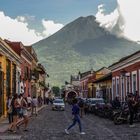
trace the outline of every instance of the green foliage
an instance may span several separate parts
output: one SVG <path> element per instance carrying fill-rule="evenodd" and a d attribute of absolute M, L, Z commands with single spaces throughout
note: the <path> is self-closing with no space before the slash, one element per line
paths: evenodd
<path fill-rule="evenodd" d="M 46 88 L 45 81 L 41 81 L 40 83 L 39 81 L 39 85 L 43 87 L 44 88 Z"/>
<path fill-rule="evenodd" d="M 76 74 L 80 71 L 82 72 L 90 70 L 92 67 L 95 71 L 96 70 L 104 66 L 108 66 L 117 61 L 121 58 L 130 54 L 140 49 L 140 45 L 134 42 L 130 41 L 127 40 L 123 38 L 119 38 L 113 35 L 106 31 L 102 28 L 99 25 L 95 20 L 95 17 L 91 16 L 85 18 L 81 17 L 71 23 L 67 25 L 55 34 L 33 45 L 36 51 L 39 58 L 39 60 L 45 67 L 50 76 L 47 80 L 48 81 L 53 85 L 57 85 L 59 86 L 68 81 L 70 80 L 70 75 L 72 74 Z"/>
<path fill-rule="evenodd" d="M 54 86 L 53 85 L 52 90 L 55 95 L 55 96 L 59 96 L 60 94 L 60 88 L 56 86 Z"/>

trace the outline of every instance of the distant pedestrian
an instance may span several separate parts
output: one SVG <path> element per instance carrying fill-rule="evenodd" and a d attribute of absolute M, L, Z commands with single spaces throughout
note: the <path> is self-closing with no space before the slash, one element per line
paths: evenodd
<path fill-rule="evenodd" d="M 77 99 L 74 99 L 73 102 L 72 112 L 73 118 L 73 123 L 66 129 L 65 130 L 66 134 L 69 134 L 69 130 L 76 125 L 77 122 L 79 126 L 79 128 L 80 134 L 84 134 L 86 133 L 82 131 L 82 127 L 80 118 L 79 113 L 80 109 L 77 103 Z"/>
<path fill-rule="evenodd" d="M 31 107 L 32 99 L 30 95 L 29 94 L 27 98 L 28 106 L 29 107 Z"/>
<path fill-rule="evenodd" d="M 38 104 L 40 108 L 42 105 L 43 100 L 40 94 L 38 97 Z"/>
<path fill-rule="evenodd" d="M 86 116 L 88 113 L 88 105 L 86 101 L 84 103 L 84 112 Z"/>
<path fill-rule="evenodd" d="M 37 111 L 38 101 L 36 97 L 34 96 L 32 100 L 32 114 L 33 116 L 34 112 L 37 117 Z"/>
<path fill-rule="evenodd" d="M 47 104 L 48 106 L 49 102 L 49 90 L 46 89 L 45 94 L 45 104 Z"/>

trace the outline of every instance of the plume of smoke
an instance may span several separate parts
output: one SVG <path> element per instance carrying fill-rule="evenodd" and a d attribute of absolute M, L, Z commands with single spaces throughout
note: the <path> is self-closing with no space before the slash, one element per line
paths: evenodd
<path fill-rule="evenodd" d="M 140 10 L 140 0 L 135 0 L 131 1 L 125 0 L 117 0 L 118 5 L 116 9 L 112 12 L 109 14 L 104 14 L 105 8 L 104 10 L 104 5 L 99 5 L 98 7 L 98 11 L 96 15 L 96 19 L 100 24 L 100 25 L 108 30 L 112 33 L 118 36 L 122 36 L 134 41 L 136 41 L 140 40 L 140 14 L 139 16 Z"/>

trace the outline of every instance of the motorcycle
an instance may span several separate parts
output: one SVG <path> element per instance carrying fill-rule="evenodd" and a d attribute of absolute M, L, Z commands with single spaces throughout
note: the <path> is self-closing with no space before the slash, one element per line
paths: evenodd
<path fill-rule="evenodd" d="M 114 114 L 114 123 L 115 125 L 119 125 L 126 122 L 129 122 L 130 115 L 129 114 L 129 109 L 126 103 L 119 111 Z M 140 113 L 138 110 L 138 114 L 137 112 L 134 116 L 134 121 L 136 122 L 140 122 Z"/>

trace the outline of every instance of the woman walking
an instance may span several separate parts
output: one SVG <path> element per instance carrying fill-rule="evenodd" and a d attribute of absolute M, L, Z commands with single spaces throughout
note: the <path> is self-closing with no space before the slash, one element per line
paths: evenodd
<path fill-rule="evenodd" d="M 78 102 L 77 99 L 74 99 L 73 102 L 72 112 L 73 118 L 73 123 L 66 129 L 65 130 L 66 134 L 69 134 L 69 130 L 76 125 L 77 122 L 79 126 L 79 128 L 80 134 L 84 134 L 86 133 L 82 131 L 82 127 L 80 118 L 79 114 L 79 110 L 80 110 L 78 105 L 77 102 Z"/>
<path fill-rule="evenodd" d="M 23 120 L 18 123 L 17 124 L 18 130 L 20 126 L 20 125 L 24 124 L 24 131 L 28 131 L 27 128 L 29 120 L 28 113 L 28 105 L 26 97 L 23 97 L 21 101 L 21 107 L 23 114 Z"/>
<path fill-rule="evenodd" d="M 8 129 L 8 130 L 13 132 L 16 133 L 16 126 L 18 119 L 18 112 L 19 114 L 18 110 L 20 106 L 20 104 L 18 102 L 18 96 L 19 95 L 15 94 L 11 102 L 12 111 L 13 121 L 10 125 Z"/>

